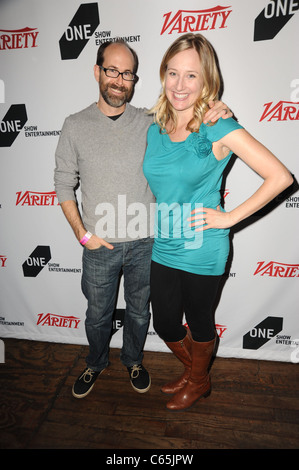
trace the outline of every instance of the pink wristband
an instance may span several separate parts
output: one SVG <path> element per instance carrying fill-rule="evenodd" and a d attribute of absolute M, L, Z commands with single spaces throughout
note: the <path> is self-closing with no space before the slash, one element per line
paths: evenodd
<path fill-rule="evenodd" d="M 84 246 L 91 237 L 93 235 L 88 231 L 83 237 L 80 241 L 80 244 Z"/>

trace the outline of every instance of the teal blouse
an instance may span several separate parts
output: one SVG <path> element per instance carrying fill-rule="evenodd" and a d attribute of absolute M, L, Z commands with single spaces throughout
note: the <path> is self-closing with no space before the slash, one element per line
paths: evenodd
<path fill-rule="evenodd" d="M 155 226 L 155 235 L 152 258 L 156 262 L 174 268 L 197 274 L 212 275 L 219 275 L 223 274 L 229 251 L 229 229 L 210 229 L 197 233 L 187 220 L 191 212 L 195 208 L 207 207 L 216 209 L 221 200 L 220 190 L 224 170 L 233 152 L 220 161 L 215 158 L 212 149 L 212 143 L 233 131 L 242 128 L 233 118 L 224 119 L 220 118 L 214 126 L 201 124 L 199 133 L 191 133 L 184 142 L 172 142 L 167 133 L 160 133 L 160 128 L 155 123 L 150 126 L 147 137 L 147 147 L 143 167 L 144 174 L 156 199 Z"/>

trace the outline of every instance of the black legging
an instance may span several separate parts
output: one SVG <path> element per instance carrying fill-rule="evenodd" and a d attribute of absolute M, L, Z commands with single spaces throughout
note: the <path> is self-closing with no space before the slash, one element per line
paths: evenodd
<path fill-rule="evenodd" d="M 151 300 L 153 312 L 153 324 L 156 331 L 161 338 L 167 342 L 175 342 L 184 338 L 187 333 L 182 323 L 183 312 L 185 312 L 186 321 L 190 329 L 194 341 L 203 342 L 211 341 L 215 336 L 214 314 L 213 305 L 216 297 L 221 276 L 213 276 L 199 275 L 176 269 L 170 268 L 152 261 L 151 270 Z"/>

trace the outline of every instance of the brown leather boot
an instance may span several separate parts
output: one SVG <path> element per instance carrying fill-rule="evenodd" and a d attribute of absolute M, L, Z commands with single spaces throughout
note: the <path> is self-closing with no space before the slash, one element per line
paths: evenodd
<path fill-rule="evenodd" d="M 188 327 L 187 329 L 187 333 L 184 339 L 180 341 L 176 342 L 166 342 L 166 344 L 175 355 L 184 365 L 185 369 L 182 375 L 176 380 L 166 384 L 161 388 L 161 391 L 166 394 L 172 394 L 176 393 L 184 387 L 189 377 L 191 368 L 192 339 L 191 333 Z"/>
<path fill-rule="evenodd" d="M 175 411 L 187 409 L 200 398 L 209 396 L 211 389 L 211 384 L 208 369 L 212 356 L 216 338 L 209 342 L 196 342 L 192 340 L 192 361 L 190 375 L 185 386 L 177 393 L 174 396 L 166 405 L 169 410 Z"/>

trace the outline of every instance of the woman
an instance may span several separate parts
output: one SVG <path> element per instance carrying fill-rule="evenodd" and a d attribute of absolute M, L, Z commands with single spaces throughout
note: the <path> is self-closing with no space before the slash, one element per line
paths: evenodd
<path fill-rule="evenodd" d="M 148 145 L 144 162 L 144 173 L 157 200 L 155 236 L 151 270 L 151 294 L 154 328 L 185 367 L 183 375 L 177 380 L 163 387 L 161 391 L 174 395 L 167 404 L 169 410 L 180 410 L 188 408 L 198 399 L 209 395 L 211 388 L 208 370 L 216 338 L 213 317 L 213 306 L 221 277 L 224 272 L 229 250 L 229 228 L 260 209 L 291 184 L 293 179 L 286 167 L 268 150 L 251 136 L 232 118 L 220 119 L 214 124 L 203 124 L 203 116 L 207 109 L 209 101 L 218 99 L 220 79 L 213 48 L 201 34 L 186 34 L 178 38 L 165 53 L 160 68 L 162 91 L 158 101 L 153 110 L 155 121 L 148 131 Z M 233 152 L 265 180 L 258 190 L 247 200 L 228 213 L 220 207 L 220 190 L 223 172 Z M 188 325 L 187 332 L 182 323 L 183 311 Z"/>

